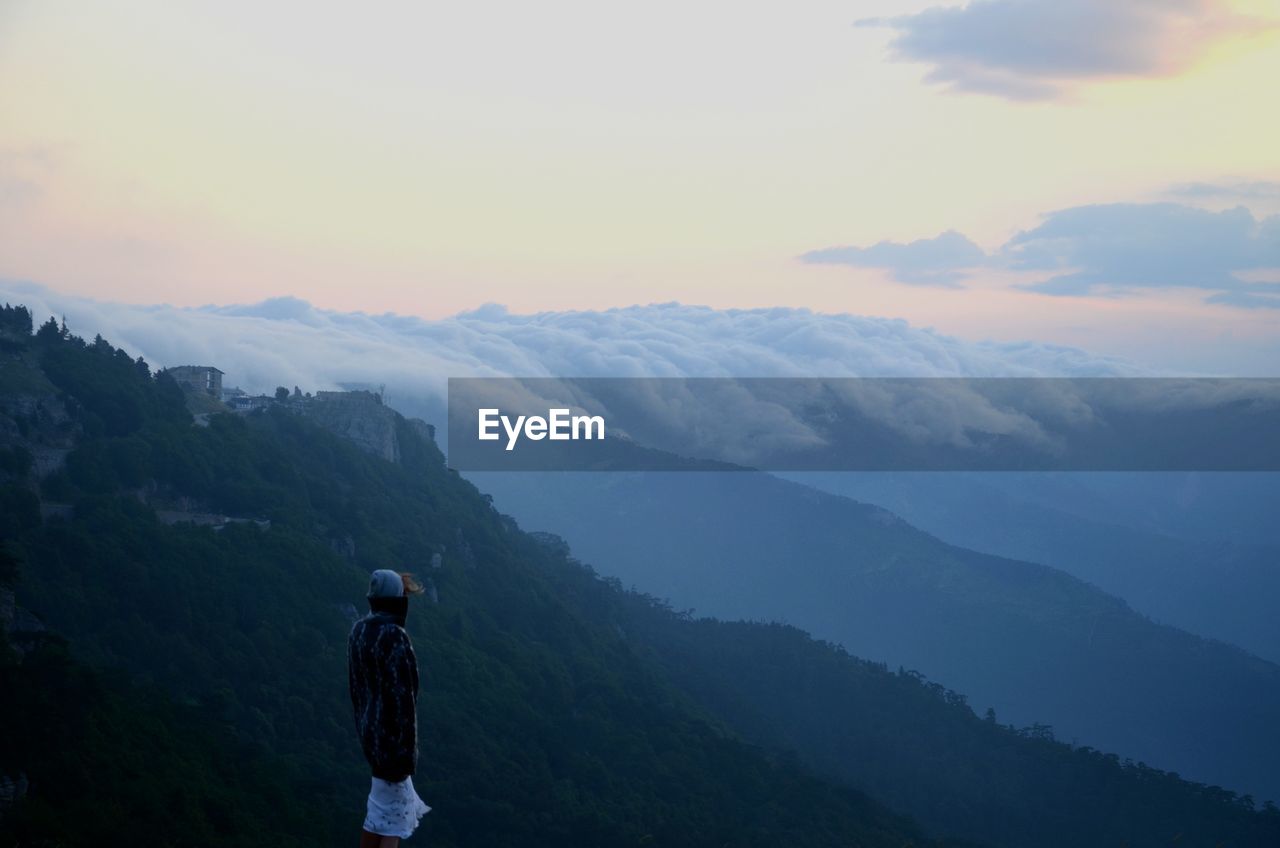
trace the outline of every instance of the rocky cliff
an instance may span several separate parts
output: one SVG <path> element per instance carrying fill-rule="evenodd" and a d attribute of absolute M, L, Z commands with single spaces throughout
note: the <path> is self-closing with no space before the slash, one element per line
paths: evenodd
<path fill-rule="evenodd" d="M 324 428 L 354 443 L 364 451 L 392 462 L 399 462 L 401 454 L 397 430 L 398 413 L 384 405 L 376 393 L 365 391 L 346 392 L 319 392 L 316 396 L 294 404 L 296 409 Z M 434 439 L 434 427 L 418 419 L 410 419 L 409 423 L 419 434 L 430 439 Z"/>

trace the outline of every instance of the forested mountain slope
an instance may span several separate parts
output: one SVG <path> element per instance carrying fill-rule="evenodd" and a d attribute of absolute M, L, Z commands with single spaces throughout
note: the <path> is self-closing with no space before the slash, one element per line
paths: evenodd
<path fill-rule="evenodd" d="M 166 692 L 93 671 L 70 655 L 63 640 L 51 634 L 15 631 L 10 645 L 9 621 L 0 630 L 0 789 L 0 845 L 115 845 L 128 833 L 147 833 L 162 844 L 208 845 L 229 844 L 251 848 L 306 844 L 299 836 L 318 831 L 313 818 L 324 811 L 306 800 L 292 798 L 292 788 L 306 786 L 310 779 L 293 763 L 272 755 L 267 747 L 236 737 L 200 706 L 175 704 Z"/>
<path fill-rule="evenodd" d="M 40 677 L 38 657 L 12 669 L 20 684 L 4 689 L 5 714 L 27 723 L 5 730 L 39 739 L 39 746 L 6 748 L 1 771 L 31 777 L 28 796 L 2 816 L 21 845 L 102 845 L 77 810 L 139 808 L 138 826 L 164 828 L 175 819 L 135 798 L 196 803 L 164 757 L 203 733 L 274 787 L 260 796 L 260 782 L 200 771 L 193 786 L 215 787 L 238 821 L 264 829 L 272 844 L 309 846 L 351 843 L 362 819 L 369 774 L 358 752 L 346 689 L 345 640 L 372 566 L 413 567 L 429 582 L 434 599 L 416 602 L 408 623 L 424 677 L 418 789 L 433 807 L 419 841 L 442 846 L 631 845 L 929 845 L 914 825 L 864 795 L 747 745 L 681 691 L 613 629 L 595 626 L 573 610 L 545 574 L 549 556 L 446 467 L 421 428 L 397 417 L 400 463 L 374 457 L 283 407 L 244 417 L 218 413 L 196 426 L 175 383 L 100 341 L 85 343 L 49 325 L 28 342 L 8 340 L 0 373 L 6 467 L 0 530 L 22 567 L 16 598 L 92 666 L 167 696 L 156 715 L 176 710 L 173 750 L 156 752 L 146 738 L 135 742 L 121 716 L 131 692 L 64 706 L 88 729 L 67 735 L 24 699 Z M 47 758 L 84 769 L 122 756 L 127 780 L 96 782 L 88 799 L 66 798 L 40 765 Z M 70 445 L 64 467 L 37 481 L 32 456 Z M 198 828 L 173 836 L 184 844 L 253 844 L 236 834 L 211 840 Z M 185 513 L 255 519 L 215 526 L 161 520 Z M 255 818 L 264 798 L 288 814 Z M 203 742 L 192 761 L 212 752 Z"/>
<path fill-rule="evenodd" d="M 349 842 L 359 823 L 368 776 L 353 734 L 346 691 L 345 638 L 371 568 L 412 566 L 430 585 L 408 616 L 423 673 L 421 794 L 433 807 L 420 838 L 424 844 L 505 846 L 570 845 L 923 846 L 950 826 L 986 844 L 1065 845 L 1046 809 L 1069 810 L 1089 844 L 1165 845 L 1172 826 L 1188 834 L 1182 844 L 1268 845 L 1280 834 L 1276 818 L 1233 796 L 1108 761 L 1100 772 L 1121 802 L 1094 816 L 1097 787 L 1058 767 L 1061 751 L 1004 728 L 989 728 L 946 691 L 845 658 L 828 662 L 825 648 L 780 627 L 694 622 L 596 575 L 546 539 L 524 533 L 471 485 L 448 470 L 422 427 L 395 416 L 398 463 L 370 455 L 283 404 L 246 416 L 214 413 L 201 427 L 188 415 L 180 388 L 103 342 L 84 343 L 46 325 L 35 339 L 8 343 L 0 368 L 4 472 L 0 532 L 20 563 L 17 601 L 69 641 L 76 675 L 109 676 L 103 698 L 70 696 L 68 732 L 25 694 L 45 691 L 38 652 L 4 659 L 3 708 L 31 743 L 0 748 L 0 771 L 31 776 L 28 794 L 0 820 L 23 845 L 103 844 L 74 810 L 106 808 L 163 832 L 177 811 L 191 807 L 203 824 L 185 836 L 187 844 L 327 845 Z M 810 749 L 822 723 L 853 704 L 896 714 L 876 730 L 881 746 L 873 758 L 829 731 L 832 757 L 859 756 L 866 768 L 837 770 Z M 65 798 L 40 769 L 40 756 L 93 774 L 99 763 L 115 763 L 122 775 Z M 776 659 L 786 656 L 795 669 L 816 668 L 838 697 L 797 687 Z M 1002 782 L 1002 790 L 974 797 L 974 773 Z M 181 785 L 168 764 L 189 762 L 199 782 Z M 203 526 L 193 519 L 207 514 L 242 520 Z M 936 807 L 949 801 L 969 814 L 945 816 Z M 1009 751 L 1020 768 L 1000 777 Z M 119 714 L 136 706 L 137 729 Z"/>

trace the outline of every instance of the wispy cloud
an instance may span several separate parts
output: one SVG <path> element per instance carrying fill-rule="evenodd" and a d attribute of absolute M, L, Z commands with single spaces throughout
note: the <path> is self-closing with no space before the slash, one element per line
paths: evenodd
<path fill-rule="evenodd" d="M 833 264 L 888 269 L 895 280 L 914 285 L 929 285 L 957 288 L 972 269 L 985 264 L 987 257 L 981 248 L 962 234 L 952 230 L 932 238 L 903 243 L 883 241 L 869 247 L 846 246 L 821 249 L 808 252 L 799 257 L 804 262 L 812 264 Z"/>
<path fill-rule="evenodd" d="M 1209 301 L 1243 307 L 1280 307 L 1279 285 L 1246 281 L 1239 276 L 1241 272 L 1280 267 L 1280 215 L 1258 220 L 1243 206 L 1217 213 L 1174 203 L 1089 205 L 1050 213 L 1039 226 L 1014 236 L 1001 251 L 1013 269 L 1067 271 L 1023 286 L 1029 290 L 1058 295 L 1121 294 L 1135 289 L 1194 288 L 1218 291 Z"/>
<path fill-rule="evenodd" d="M 1229 180 L 1218 182 L 1188 182 L 1175 185 L 1167 191 L 1167 196 L 1192 200 L 1223 200 L 1239 202 L 1256 201 L 1280 201 L 1280 182 L 1265 180 Z"/>
<path fill-rule="evenodd" d="M 1059 296 L 1107 295 L 1118 296 L 1144 289 L 1194 288 L 1215 292 L 1205 302 L 1247 308 L 1280 308 L 1280 283 L 1250 281 L 1244 274 L 1280 269 L 1280 216 L 1257 218 L 1243 206 L 1217 212 L 1179 203 L 1120 203 L 1079 206 L 1047 213 L 1038 226 L 1019 233 L 989 255 L 962 234 L 951 230 L 937 237 L 903 244 L 885 241 L 871 246 L 829 248 L 802 254 L 802 262 L 887 268 L 900 282 L 960 287 L 960 281 L 982 267 L 1023 272 L 1059 272 L 1017 287 L 1030 291 Z M 1262 194 L 1274 183 L 1250 183 L 1249 190 Z M 1193 191 L 1202 197 L 1215 187 L 1197 183 Z"/>
<path fill-rule="evenodd" d="M 1107 78 L 1161 77 L 1181 72 L 1197 61 L 1212 44 L 1233 35 L 1273 27 L 1275 23 L 1242 17 L 1223 0 L 975 0 L 963 6 L 929 8 L 917 14 L 859 21 L 859 25 L 888 27 L 897 33 L 890 46 L 894 59 L 931 65 L 927 79 L 955 91 L 988 94 L 1015 100 L 1055 99 L 1079 82 Z"/>

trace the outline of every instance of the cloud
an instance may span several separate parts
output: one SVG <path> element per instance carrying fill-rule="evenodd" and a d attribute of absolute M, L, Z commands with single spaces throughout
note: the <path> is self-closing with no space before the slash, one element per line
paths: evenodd
<path fill-rule="evenodd" d="M 1218 291 L 1209 301 L 1239 306 L 1280 308 L 1280 295 L 1275 284 L 1249 282 L 1239 276 L 1241 272 L 1280 268 L 1280 215 L 1258 220 L 1243 206 L 1217 213 L 1174 203 L 1088 205 L 1050 213 L 1039 226 L 1014 236 L 1001 250 L 1002 257 L 1015 270 L 1064 270 L 1068 272 L 1022 286 L 1030 291 L 1069 296 L 1102 293 L 1122 294 L 1136 289 L 1195 288 Z"/>
<path fill-rule="evenodd" d="M 374 315 L 323 310 L 297 298 L 276 298 L 256 304 L 190 308 L 112 303 L 62 295 L 36 285 L 0 282 L 0 301 L 29 305 L 37 318 L 65 314 L 72 331 L 89 338 L 98 333 L 153 365 L 214 364 L 226 372 L 225 383 L 267 393 L 278 385 L 314 390 L 354 384 L 385 384 L 390 406 L 444 426 L 447 378 L 454 376 L 792 377 L 1153 376 L 1150 371 L 1075 349 L 1037 343 L 966 342 L 899 321 L 787 308 L 723 310 L 672 303 L 604 310 L 515 314 L 496 304 L 435 321 L 395 314 Z M 616 404 L 644 400 L 639 437 L 655 436 L 658 446 L 679 445 L 682 452 L 754 464 L 772 455 L 826 446 L 830 419 L 818 413 L 838 393 L 839 405 L 909 439 L 911 444 L 973 447 L 995 436 L 1053 454 L 1062 430 L 1087 426 L 1094 415 L 1093 403 L 1070 386 L 1043 381 L 1011 407 L 1003 392 L 939 380 L 931 393 L 869 381 L 843 385 L 803 379 L 754 388 L 733 382 L 691 392 L 688 381 L 653 381 L 651 395 L 604 392 L 572 399 L 571 405 L 604 412 L 609 420 L 634 424 L 635 415 L 615 417 Z M 1139 409 L 1150 410 L 1153 398 L 1132 398 Z M 1131 399 L 1125 396 L 1104 399 L 1110 409 Z"/>
<path fill-rule="evenodd" d="M 1274 283 L 1260 283 L 1249 286 L 1249 290 L 1240 290 L 1220 292 L 1206 299 L 1208 303 L 1220 304 L 1249 309 L 1262 308 L 1280 308 L 1280 284 Z"/>
<path fill-rule="evenodd" d="M 979 246 L 960 233 L 950 230 L 930 239 L 921 239 L 906 244 L 886 241 L 864 248 L 853 246 L 834 247 L 811 251 L 802 255 L 800 260 L 812 264 L 834 264 L 889 269 L 895 280 L 914 285 L 928 285 L 959 288 L 968 271 L 986 263 L 988 257 Z"/>
<path fill-rule="evenodd" d="M 1193 200 L 1270 201 L 1280 200 L 1280 182 L 1260 180 L 1252 181 L 1231 181 L 1218 183 L 1200 182 L 1193 182 L 1178 184 L 1169 189 L 1167 194 L 1172 197 L 1178 197 Z"/>
<path fill-rule="evenodd" d="M 761 377 L 784 376 L 1113 376 L 1145 373 L 1123 362 L 1072 348 L 1033 342 L 967 342 L 896 320 L 786 308 L 723 310 L 672 303 L 596 311 L 567 311 L 519 315 L 493 304 L 437 321 L 396 314 L 343 313 L 319 309 L 297 298 L 278 298 L 251 305 L 187 308 L 113 303 L 63 295 L 34 284 L 0 281 L 0 301 L 30 305 L 38 323 L 50 315 L 65 316 L 74 333 L 90 337 L 97 333 L 155 366 L 212 363 L 227 372 L 226 384 L 266 392 L 278 385 L 314 390 L 354 383 L 386 384 L 391 404 L 407 404 L 409 412 L 439 418 L 448 376 Z"/>
<path fill-rule="evenodd" d="M 38 285 L 0 281 L 0 302 L 28 304 L 38 323 L 50 315 L 65 316 L 72 331 L 87 338 L 99 334 L 156 367 L 211 363 L 226 372 L 224 384 L 267 393 L 279 385 L 313 390 L 385 384 L 387 403 L 405 413 L 444 425 L 449 376 L 585 377 L 1132 376 L 1150 373 L 1124 362 L 1065 347 L 1036 343 L 966 342 L 895 320 L 787 308 L 726 310 L 672 303 L 604 310 L 514 314 L 496 303 L 436 321 L 395 314 L 344 313 L 319 309 L 298 298 L 275 298 L 255 304 L 188 308 L 113 303 L 62 295 Z M 812 446 L 820 438 L 803 415 L 809 405 L 796 398 L 760 398 L 732 383 L 712 398 L 686 396 L 681 382 L 659 381 L 660 394 L 646 400 L 647 418 L 677 442 L 716 457 L 735 444 L 751 451 Z M 981 397 L 966 395 L 944 405 L 959 422 L 997 432 L 1036 436 L 1016 415 L 993 412 Z M 917 427 L 935 440 L 952 436 L 933 421 L 931 409 L 898 403 L 878 413 Z M 582 398 L 587 409 L 605 400 Z M 752 456 L 728 455 L 746 463 Z"/>
<path fill-rule="evenodd" d="M 1039 225 L 1016 235 L 990 255 L 959 232 L 949 231 L 937 237 L 905 244 L 883 241 L 870 247 L 841 247 L 812 251 L 800 257 L 803 262 L 890 268 L 894 278 L 905 283 L 957 286 L 959 281 L 981 267 L 1020 271 L 1062 272 L 1017 287 L 1030 291 L 1058 296 L 1119 295 L 1143 289 L 1195 288 L 1216 292 L 1206 302 L 1245 308 L 1280 308 L 1280 283 L 1248 281 L 1244 273 L 1280 273 L 1280 216 L 1257 218 L 1244 206 L 1217 212 L 1178 203 L 1123 203 L 1079 206 L 1047 213 Z M 1249 183 L 1250 190 L 1262 193 L 1270 183 Z M 1210 186 L 1194 189 L 1204 194 Z"/>
<path fill-rule="evenodd" d="M 1095 79 L 1167 76 L 1188 69 L 1213 43 L 1236 34 L 1270 28 L 1276 24 L 1236 15 L 1225 0 L 975 0 L 963 6 L 929 8 L 916 14 L 859 21 L 859 25 L 888 27 L 896 32 L 890 48 L 896 60 L 932 65 L 926 79 L 956 91 L 988 94 L 1016 100 L 1040 100 L 1058 97 L 1074 84 Z"/>

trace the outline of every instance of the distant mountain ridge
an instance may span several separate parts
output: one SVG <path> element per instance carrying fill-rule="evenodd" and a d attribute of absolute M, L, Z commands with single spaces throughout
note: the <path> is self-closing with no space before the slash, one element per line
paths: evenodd
<path fill-rule="evenodd" d="M 1280 503 L 1280 474 L 1159 474 L 1146 486 L 1134 475 L 1062 475 L 1058 485 L 1020 475 L 962 474 L 821 474 L 789 476 L 801 483 L 887 508 L 924 530 L 961 547 L 1053 566 L 1128 601 L 1136 610 L 1160 622 L 1240 646 L 1274 663 L 1280 660 L 1280 544 L 1267 543 L 1262 513 L 1270 503 Z M 1232 510 L 1239 521 L 1214 535 L 1199 514 L 1201 509 L 1217 516 Z M 1228 533 L 1248 541 L 1229 541 Z M 1241 513 L 1256 509 L 1257 517 Z"/>
<path fill-rule="evenodd" d="M 526 526 L 561 534 L 581 557 L 626 584 L 715 618 L 782 620 L 867 658 L 920 671 L 1019 725 L 1048 724 L 1062 737 L 1263 798 L 1280 798 L 1280 776 L 1270 764 L 1280 759 L 1280 667 L 1237 648 L 1153 623 L 1117 598 L 1059 570 L 958 548 L 916 529 L 884 509 L 758 473 L 686 473 L 480 473 L 468 475 Z"/>

